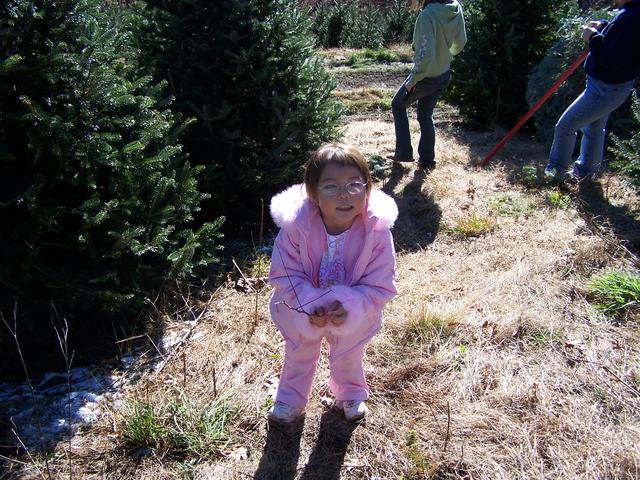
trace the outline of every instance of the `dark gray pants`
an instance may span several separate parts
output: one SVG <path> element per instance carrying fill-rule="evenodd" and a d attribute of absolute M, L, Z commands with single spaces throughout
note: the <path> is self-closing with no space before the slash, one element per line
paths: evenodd
<path fill-rule="evenodd" d="M 433 163 L 435 159 L 435 128 L 432 117 L 437 101 L 445 90 L 450 80 L 450 70 L 437 77 L 426 78 L 418 82 L 412 92 L 408 93 L 406 89 L 407 79 L 398 90 L 392 101 L 392 110 L 394 121 L 396 139 L 395 158 L 400 159 L 412 158 L 413 154 L 407 112 L 408 107 L 417 101 L 417 118 L 420 125 L 421 133 L 418 149 L 419 163 L 423 165 L 428 165 Z"/>

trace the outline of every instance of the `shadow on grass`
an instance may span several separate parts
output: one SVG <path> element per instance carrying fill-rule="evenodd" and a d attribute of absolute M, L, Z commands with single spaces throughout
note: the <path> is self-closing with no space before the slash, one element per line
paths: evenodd
<path fill-rule="evenodd" d="M 524 166 L 532 166 L 540 170 L 546 166 L 548 151 L 551 145 L 537 140 L 532 136 L 529 123 L 509 140 L 487 163 L 483 168 L 488 170 L 495 169 L 504 171 L 508 182 L 513 185 L 523 185 L 522 170 Z M 460 120 L 451 125 L 448 130 L 450 135 L 460 144 L 468 147 L 468 170 L 474 170 L 483 161 L 492 150 L 507 134 L 509 130 L 503 127 L 498 127 L 494 129 L 484 129 Z"/>
<path fill-rule="evenodd" d="M 394 191 L 407 171 L 402 165 L 394 164 L 391 174 L 383 186 L 382 190 L 394 199 L 398 205 L 399 215 L 394 225 L 393 233 L 395 242 L 399 249 L 410 251 L 420 250 L 434 241 L 439 230 L 439 226 L 442 213 L 433 196 L 422 191 L 422 185 L 429 172 L 421 169 L 415 170 L 411 181 L 403 187 L 402 192 L 398 193 Z"/>
<path fill-rule="evenodd" d="M 338 480 L 353 431 L 358 427 L 359 423 L 346 421 L 340 413 L 335 410 L 331 409 L 322 414 L 317 440 L 302 474 L 299 480 Z"/>
<path fill-rule="evenodd" d="M 253 476 L 254 480 L 292 480 L 296 477 L 298 460 L 300 453 L 300 443 L 304 425 L 304 418 L 301 418 L 292 425 L 280 425 L 273 422 L 269 422 L 266 442 L 258 468 Z"/>
<path fill-rule="evenodd" d="M 640 222 L 636 217 L 632 209 L 625 205 L 620 206 L 612 205 L 604 193 L 602 185 L 598 181 L 591 184 L 580 189 L 578 196 L 583 212 L 588 216 L 587 221 L 594 224 L 600 229 L 608 230 L 612 232 L 630 252 L 636 255 L 640 254 Z"/>

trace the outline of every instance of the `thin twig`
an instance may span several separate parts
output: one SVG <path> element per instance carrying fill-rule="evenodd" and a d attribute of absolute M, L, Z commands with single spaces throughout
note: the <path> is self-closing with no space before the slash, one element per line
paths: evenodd
<path fill-rule="evenodd" d="M 447 448 L 449 439 L 450 437 L 450 426 L 451 422 L 450 409 L 450 404 L 448 400 L 447 403 L 447 428 L 443 449 L 443 454 L 446 453 Z"/>
<path fill-rule="evenodd" d="M 576 358 L 578 357 L 572 357 L 563 352 L 560 352 L 566 359 L 574 362 L 578 362 L 587 363 L 599 366 L 615 379 L 623 385 L 636 397 L 640 398 L 640 390 L 629 384 L 621 378 L 606 365 L 600 362 L 591 360 Z"/>
<path fill-rule="evenodd" d="M 136 339 L 143 338 L 147 337 L 147 334 L 141 334 L 143 335 L 138 335 L 129 337 L 124 339 L 115 341 L 114 343 L 117 344 L 131 341 Z"/>
<path fill-rule="evenodd" d="M 153 340 L 149 334 L 144 335 L 146 336 L 153 346 L 158 354 L 159 357 L 163 357 L 164 355 L 162 352 Z"/>
<path fill-rule="evenodd" d="M 67 395 L 68 395 L 66 412 L 67 414 L 68 438 L 68 447 L 67 458 L 69 466 L 69 479 L 72 480 L 72 472 L 73 472 L 71 456 L 72 446 L 72 427 L 71 404 L 71 376 L 70 372 L 74 354 L 74 351 L 69 356 L 68 343 L 68 335 L 69 329 L 67 319 L 63 318 L 64 325 L 61 327 L 62 333 L 58 330 L 58 327 L 54 325 L 54 330 L 57 337 L 61 352 L 65 361 L 67 386 Z M 52 307 L 57 319 L 60 320 L 57 310 L 52 302 Z"/>
<path fill-rule="evenodd" d="M 260 277 L 262 274 L 262 254 L 261 256 L 262 246 L 263 229 L 264 221 L 264 201 L 261 197 L 261 215 L 259 235 L 258 274 Z M 254 326 L 254 330 L 257 326 L 258 322 L 258 311 L 259 297 L 258 290 L 254 289 L 256 295 L 255 298 L 255 305 Z"/>
<path fill-rule="evenodd" d="M 183 387 L 186 391 L 186 379 L 187 375 L 186 360 L 186 353 L 184 350 L 182 353 L 182 357 L 183 377 Z"/>
<path fill-rule="evenodd" d="M 602 364 L 600 366 L 608 373 L 612 376 L 631 391 L 636 397 L 640 398 L 640 392 L 638 389 L 633 386 L 629 384 L 621 378 L 607 366 Z"/>
<path fill-rule="evenodd" d="M 5 456 L 1 454 L 0 455 L 0 459 L 1 459 L 14 463 L 21 465 L 26 465 L 24 466 L 30 465 L 30 463 L 21 461 L 16 459 Z"/>
<path fill-rule="evenodd" d="M 14 428 L 11 429 L 11 431 L 22 447 L 25 451 L 31 463 L 36 469 L 38 473 L 42 478 L 46 480 L 46 478 L 41 470 L 37 464 L 26 446 L 20 437 L 17 432 L 17 427 L 13 420 L 11 416 L 10 420 Z M 50 480 L 52 478 L 48 470 Z"/>
<path fill-rule="evenodd" d="M 17 334 L 17 301 L 14 306 L 13 315 L 13 330 L 0 309 L 0 319 L 5 326 L 9 331 L 15 342 L 18 354 L 25 376 L 25 380 L 30 390 L 36 424 L 39 436 L 41 448 L 43 452 L 45 451 L 44 444 L 44 437 L 40 417 L 40 413 L 38 403 L 36 399 L 35 389 L 31 381 L 25 359 L 21 349 Z M 45 465 L 48 478 L 51 479 L 52 477 L 47 458 L 45 454 Z M 22 444 L 25 449 L 28 452 L 27 448 Z M 19 437 L 16 438 L 22 443 Z"/>
<path fill-rule="evenodd" d="M 279 301 L 274 304 L 278 305 L 281 304 L 283 305 L 287 308 L 296 312 L 305 314 L 310 315 L 310 313 L 306 312 L 303 307 L 317 300 L 330 293 L 331 293 L 331 290 L 328 290 L 321 295 L 310 301 L 298 307 L 294 307 L 290 305 L 284 300 Z"/>
<path fill-rule="evenodd" d="M 299 313 L 307 313 L 308 316 L 308 314 L 304 309 L 302 304 L 301 303 L 292 281 L 288 272 L 285 262 L 279 249 L 275 244 L 274 247 L 274 251 L 277 251 L 283 266 L 284 267 L 287 278 L 292 289 L 297 302 L 299 307 L 302 311 Z M 287 304 L 283 302 L 286 307 L 291 308 Z"/>
<path fill-rule="evenodd" d="M 283 300 L 276 303 L 277 304 L 282 304 L 286 307 L 290 309 L 299 313 L 303 313 L 311 317 L 311 314 L 304 309 L 305 306 L 310 304 L 316 301 L 331 292 L 333 291 L 330 288 L 322 294 L 315 298 L 309 301 L 304 304 L 301 303 L 296 290 L 294 286 L 285 263 L 282 255 L 276 245 L 272 248 L 277 251 L 283 266 L 286 275 L 290 285 L 295 297 L 299 307 L 294 307 L 290 306 L 287 302 Z"/>
<path fill-rule="evenodd" d="M 235 267 L 238 271 L 244 280 L 246 285 L 254 292 L 257 293 L 257 290 L 253 288 L 253 287 L 245 276 L 240 268 L 237 264 L 235 260 L 235 259 L 232 258 L 232 262 Z"/>
<path fill-rule="evenodd" d="M 606 242 L 623 251 L 630 259 L 634 263 L 636 267 L 640 267 L 640 259 L 624 245 L 618 240 L 612 239 L 610 235 L 596 222 L 594 217 L 589 214 L 587 205 L 585 201 L 581 199 L 578 195 L 574 194 L 575 199 L 581 207 L 582 218 L 590 225 L 591 225 L 597 234 Z"/>

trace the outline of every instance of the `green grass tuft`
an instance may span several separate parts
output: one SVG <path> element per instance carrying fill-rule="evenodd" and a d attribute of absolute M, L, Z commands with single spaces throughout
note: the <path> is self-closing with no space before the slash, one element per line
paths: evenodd
<path fill-rule="evenodd" d="M 443 343 L 455 333 L 455 319 L 451 316 L 439 314 L 428 310 L 423 306 L 419 311 L 417 315 L 410 319 L 404 330 L 403 341 L 407 343 L 423 345 L 428 346 L 430 351 L 435 351 L 439 345 Z"/>
<path fill-rule="evenodd" d="M 429 470 L 429 462 L 427 457 L 423 451 L 420 448 L 418 444 L 418 436 L 416 430 L 408 430 L 405 435 L 405 443 L 407 451 L 407 456 L 413 464 L 410 472 L 411 478 L 415 475 L 419 476 L 426 475 Z"/>
<path fill-rule="evenodd" d="M 494 217 L 490 216 L 484 216 L 480 215 L 475 212 L 472 212 L 467 216 L 457 220 L 455 225 L 451 229 L 452 232 L 463 237 L 472 238 L 479 237 L 493 231 L 496 225 L 496 221 Z"/>
<path fill-rule="evenodd" d="M 531 205 L 527 204 L 521 197 L 512 194 L 507 193 L 493 196 L 489 201 L 490 206 L 493 212 L 500 216 L 514 217 L 518 217 L 531 210 Z"/>
<path fill-rule="evenodd" d="M 154 446 L 159 444 L 166 435 L 166 429 L 164 425 L 163 413 L 157 406 L 135 399 L 125 411 L 124 437 L 126 444 L 132 447 L 147 446 Z"/>
<path fill-rule="evenodd" d="M 571 204 L 571 197 L 568 195 L 561 192 L 557 190 L 553 190 L 548 192 L 546 197 L 548 202 L 555 207 L 561 209 L 567 209 Z"/>
<path fill-rule="evenodd" d="M 588 287 L 595 301 L 595 307 L 612 316 L 618 316 L 626 312 L 633 311 L 637 311 L 640 300 L 640 276 L 636 273 L 614 271 L 597 276 L 589 282 Z"/>
<path fill-rule="evenodd" d="M 364 65 L 369 65 L 379 63 L 388 63 L 397 62 L 400 60 L 397 54 L 385 48 L 374 49 L 368 48 L 367 49 L 353 52 L 346 60 L 345 65 L 352 67 L 358 67 Z"/>
<path fill-rule="evenodd" d="M 131 447 L 145 446 L 151 448 L 161 447 L 182 452 L 187 451 L 202 456 L 214 455 L 221 446 L 229 440 L 229 428 L 238 411 L 237 407 L 227 395 L 205 404 L 199 404 L 183 395 L 164 403 L 153 403 L 136 400 L 124 411 L 124 436 L 126 444 Z"/>
<path fill-rule="evenodd" d="M 529 187 L 536 187 L 540 186 L 541 182 L 538 170 L 535 166 L 530 165 L 526 165 L 522 167 L 522 172 L 521 177 L 524 184 Z"/>

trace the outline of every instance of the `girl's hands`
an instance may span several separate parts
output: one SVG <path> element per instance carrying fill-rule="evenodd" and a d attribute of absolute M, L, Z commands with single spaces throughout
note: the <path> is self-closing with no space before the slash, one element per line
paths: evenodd
<path fill-rule="evenodd" d="M 346 321 L 347 313 L 348 313 L 344 308 L 341 303 L 341 302 L 336 300 L 331 304 L 327 313 L 329 320 L 333 325 L 338 326 L 342 325 Z"/>
<path fill-rule="evenodd" d="M 329 322 L 335 326 L 343 325 L 346 320 L 348 312 L 345 310 L 340 301 L 335 300 L 326 311 L 324 307 L 317 308 L 313 313 L 309 315 L 309 320 L 312 325 L 321 328 L 326 326 L 327 322 Z"/>
<path fill-rule="evenodd" d="M 309 320 L 311 324 L 317 327 L 321 328 L 325 326 L 327 321 L 325 309 L 322 307 L 320 307 L 313 312 L 313 313 L 309 315 Z"/>

